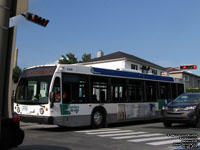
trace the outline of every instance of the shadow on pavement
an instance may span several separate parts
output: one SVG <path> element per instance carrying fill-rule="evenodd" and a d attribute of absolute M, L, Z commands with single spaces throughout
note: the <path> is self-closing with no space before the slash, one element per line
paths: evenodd
<path fill-rule="evenodd" d="M 124 127 L 128 126 L 141 125 L 149 124 L 156 123 L 160 123 L 161 122 L 160 119 L 153 119 L 151 120 L 143 120 L 135 121 L 125 122 L 119 123 L 109 124 L 108 127 Z"/>
<path fill-rule="evenodd" d="M 72 150 L 72 149 L 64 147 L 57 146 L 45 145 L 29 145 L 25 146 L 20 146 L 17 148 L 11 149 L 14 150 Z"/>
<path fill-rule="evenodd" d="M 188 124 L 184 124 L 178 123 L 180 124 L 172 124 L 172 126 L 170 127 L 164 127 L 164 125 L 162 126 L 147 126 L 143 128 L 156 129 L 167 129 L 165 130 L 172 129 L 189 129 L 194 128 L 199 129 L 197 128 L 193 125 Z"/>
<path fill-rule="evenodd" d="M 38 131 L 36 130 L 40 131 L 55 132 L 67 132 L 80 130 L 91 129 L 90 127 L 51 127 L 47 128 L 49 127 L 42 128 L 44 127 L 41 127 L 37 128 L 39 127 L 36 128 L 32 127 L 34 128 L 30 128 L 29 130 L 33 130 Z"/>
<path fill-rule="evenodd" d="M 28 129 L 31 130 L 45 131 L 50 132 L 48 131 L 53 132 L 67 132 L 80 130 L 84 130 L 93 129 L 89 126 L 77 127 L 57 127 L 59 126 L 55 127 L 55 126 L 53 127 L 49 126 L 51 127 L 47 127 L 43 128 L 42 126 L 40 127 L 35 127 Z M 133 121 L 120 123 L 116 123 L 110 124 L 107 126 L 108 128 L 117 127 L 124 127 L 128 126 L 141 125 L 155 123 L 159 123 L 161 122 L 158 118 L 157 120 L 153 120 L 137 121 Z"/>

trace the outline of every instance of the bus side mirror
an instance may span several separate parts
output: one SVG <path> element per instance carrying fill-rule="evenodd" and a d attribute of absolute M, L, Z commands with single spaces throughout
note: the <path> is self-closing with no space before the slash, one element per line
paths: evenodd
<path fill-rule="evenodd" d="M 50 92 L 50 107 L 52 108 L 54 106 L 55 98 L 55 93 L 54 92 Z"/>

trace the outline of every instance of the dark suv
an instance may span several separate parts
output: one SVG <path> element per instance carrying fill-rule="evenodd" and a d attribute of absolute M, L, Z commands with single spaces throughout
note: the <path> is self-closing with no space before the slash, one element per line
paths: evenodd
<path fill-rule="evenodd" d="M 173 124 L 171 123 L 188 123 L 196 125 L 196 127 L 200 127 L 200 93 L 184 93 L 186 94 L 182 94 L 176 98 L 176 99 L 164 106 L 163 107 L 161 111 L 161 112 L 163 123 L 165 127 L 169 127 Z"/>
<path fill-rule="evenodd" d="M 11 148 L 16 147 L 22 143 L 24 138 L 24 131 L 20 128 L 19 123 L 19 117 L 15 112 L 13 115 L 13 118 L 3 118 L 2 121 L 0 141 L 0 149 L 2 150 L 6 150 Z"/>

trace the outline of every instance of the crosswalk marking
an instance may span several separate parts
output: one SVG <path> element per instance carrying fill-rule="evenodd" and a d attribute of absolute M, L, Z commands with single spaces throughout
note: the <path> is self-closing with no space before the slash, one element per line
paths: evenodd
<path fill-rule="evenodd" d="M 176 139 L 172 140 L 163 141 L 155 142 L 147 143 L 145 144 L 157 146 L 160 145 L 170 144 L 178 142 L 182 142 L 181 141 L 180 139 Z"/>
<path fill-rule="evenodd" d="M 129 133 L 118 133 L 110 134 L 98 135 L 96 136 L 103 137 L 108 137 L 117 136 L 126 135 L 130 135 L 143 134 L 148 132 L 131 132 Z"/>
<path fill-rule="evenodd" d="M 130 132 L 132 132 L 132 130 L 121 130 L 117 131 L 110 131 L 98 132 L 86 133 L 87 134 L 93 135 L 96 134 L 104 134 L 117 133 Z"/>
<path fill-rule="evenodd" d="M 121 129 L 112 129 L 106 128 L 104 129 L 100 129 L 94 130 L 90 130 L 76 131 L 76 132 L 80 133 L 84 133 L 95 132 L 99 132 L 103 131 L 101 132 L 106 131 L 117 131 Z"/>
<path fill-rule="evenodd" d="M 112 139 L 128 139 L 133 138 L 146 137 L 157 136 L 164 135 L 159 133 L 158 133 L 155 133 L 151 134 L 147 134 L 141 135 L 127 136 L 116 137 L 112 137 Z"/>
<path fill-rule="evenodd" d="M 128 142 L 143 142 L 150 141 L 159 140 L 172 139 L 176 137 L 162 136 L 164 137 L 156 137 L 144 138 L 140 139 L 128 140 Z"/>
<path fill-rule="evenodd" d="M 133 130 L 128 130 L 116 129 L 104 128 L 106 129 L 88 130 L 80 131 L 76 131 L 74 132 L 82 133 L 90 135 L 95 135 L 101 137 L 109 137 L 112 139 L 118 140 L 123 139 L 127 140 L 127 142 L 144 142 L 149 145 L 156 146 L 170 144 L 181 142 L 181 140 L 176 137 L 171 137 L 164 134 L 158 133 L 138 132 L 134 132 Z"/>

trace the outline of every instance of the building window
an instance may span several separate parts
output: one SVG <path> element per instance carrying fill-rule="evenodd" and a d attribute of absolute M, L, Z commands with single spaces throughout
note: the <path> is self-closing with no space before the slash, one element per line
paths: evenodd
<path fill-rule="evenodd" d="M 185 75 L 184 78 L 185 81 L 189 81 L 189 76 Z"/>
<path fill-rule="evenodd" d="M 199 86 L 200 84 L 200 80 L 197 80 L 198 84 Z"/>
<path fill-rule="evenodd" d="M 134 64 L 131 64 L 131 69 L 136 70 L 138 70 L 138 66 Z"/>
<path fill-rule="evenodd" d="M 158 75 L 157 74 L 157 70 L 152 69 L 152 74 Z"/>

